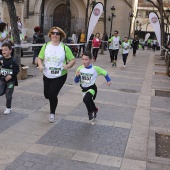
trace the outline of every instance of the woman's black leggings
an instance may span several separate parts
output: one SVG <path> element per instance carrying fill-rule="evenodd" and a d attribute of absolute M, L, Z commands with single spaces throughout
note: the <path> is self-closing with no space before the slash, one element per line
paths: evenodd
<path fill-rule="evenodd" d="M 124 65 L 126 65 L 126 61 L 127 59 L 128 53 L 124 54 L 122 54 Z"/>
<path fill-rule="evenodd" d="M 93 95 L 89 92 L 87 92 L 84 97 L 83 100 L 83 101 L 85 104 L 88 111 L 88 113 L 92 113 L 92 112 L 96 111 L 96 107 L 94 102 L 93 99 Z"/>
<path fill-rule="evenodd" d="M 99 48 L 93 48 L 93 58 L 96 59 L 97 59 L 97 55 L 98 55 Z"/>
<path fill-rule="evenodd" d="M 56 114 L 55 113 L 55 112 L 58 102 L 58 94 L 60 91 L 66 80 L 67 76 L 67 74 L 66 74 L 62 76 L 57 78 L 51 79 L 48 78 L 44 76 L 43 78 L 44 84 L 44 95 L 46 99 L 49 99 L 50 105 L 50 113 Z"/>

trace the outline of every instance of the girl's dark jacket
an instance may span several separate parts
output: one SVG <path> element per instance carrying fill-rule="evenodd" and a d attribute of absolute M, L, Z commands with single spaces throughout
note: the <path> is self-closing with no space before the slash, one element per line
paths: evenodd
<path fill-rule="evenodd" d="M 5 81 L 5 77 L 9 75 L 13 76 L 12 77 L 9 81 L 8 79 L 8 82 L 12 81 L 16 81 L 15 82 L 16 87 L 18 84 L 17 79 L 17 75 L 19 72 L 19 66 L 18 64 L 13 57 L 9 58 L 10 59 L 5 59 L 5 58 L 1 56 L 0 58 L 0 79 L 4 79 Z M 10 71 L 9 73 L 8 71 L 6 72 L 7 71 L 2 72 L 1 70 L 3 69 L 12 70 L 12 72 Z"/>

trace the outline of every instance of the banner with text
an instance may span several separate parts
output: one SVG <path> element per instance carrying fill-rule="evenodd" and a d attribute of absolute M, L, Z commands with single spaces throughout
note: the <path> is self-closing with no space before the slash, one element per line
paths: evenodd
<path fill-rule="evenodd" d="M 149 19 L 152 26 L 156 35 L 157 39 L 158 42 L 161 47 L 161 33 L 160 24 L 157 14 L 153 12 L 152 11 L 149 15 Z"/>
<path fill-rule="evenodd" d="M 87 42 L 87 44 L 89 40 L 91 35 L 92 34 L 95 27 L 103 11 L 103 4 L 99 2 L 100 3 L 96 3 L 91 13 L 88 27 Z"/>

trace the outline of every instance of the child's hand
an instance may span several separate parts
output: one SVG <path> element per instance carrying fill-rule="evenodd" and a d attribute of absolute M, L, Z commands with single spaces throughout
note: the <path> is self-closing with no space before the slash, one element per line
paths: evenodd
<path fill-rule="evenodd" d="M 110 86 L 111 85 L 111 81 L 107 82 L 107 85 Z"/>
<path fill-rule="evenodd" d="M 77 71 L 76 74 L 77 77 L 80 76 L 80 71 Z"/>
<path fill-rule="evenodd" d="M 5 77 L 5 80 L 8 81 L 13 77 L 10 75 L 9 75 Z"/>

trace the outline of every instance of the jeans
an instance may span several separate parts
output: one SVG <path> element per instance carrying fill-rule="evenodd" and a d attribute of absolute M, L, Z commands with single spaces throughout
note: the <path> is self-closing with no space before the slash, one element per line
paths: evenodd
<path fill-rule="evenodd" d="M 0 96 L 4 95 L 5 93 L 6 99 L 6 106 L 7 108 L 11 108 L 12 99 L 12 95 L 14 91 L 15 81 L 6 82 L 4 79 L 0 79 Z"/>

